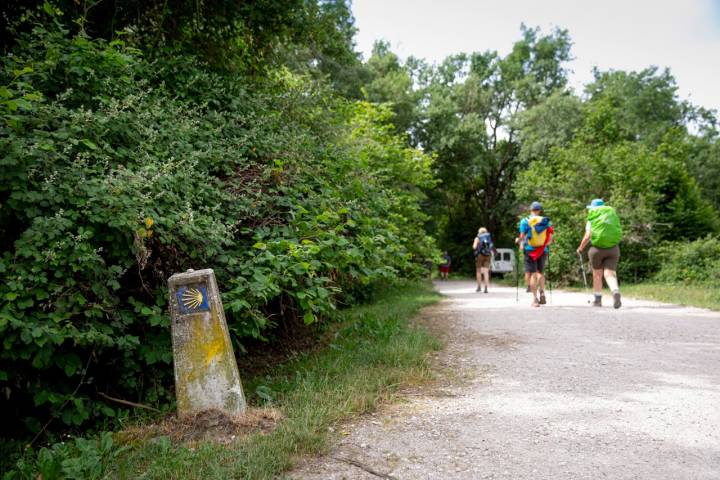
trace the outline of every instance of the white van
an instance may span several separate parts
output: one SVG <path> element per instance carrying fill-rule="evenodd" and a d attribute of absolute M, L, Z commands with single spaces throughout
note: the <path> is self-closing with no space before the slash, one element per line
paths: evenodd
<path fill-rule="evenodd" d="M 507 248 L 497 248 L 494 256 L 491 262 L 491 272 L 494 274 L 498 274 L 513 273 L 515 266 L 515 253 L 513 249 Z"/>

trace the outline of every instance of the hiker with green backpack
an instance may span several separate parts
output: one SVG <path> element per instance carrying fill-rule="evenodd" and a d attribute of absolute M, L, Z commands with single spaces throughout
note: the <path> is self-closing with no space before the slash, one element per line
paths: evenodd
<path fill-rule="evenodd" d="M 589 260 L 593 270 L 593 281 L 594 301 L 593 306 L 602 307 L 602 283 L 604 278 L 613 296 L 613 305 L 616 310 L 622 305 L 617 276 L 617 267 L 620 256 L 619 244 L 622 238 L 622 230 L 619 218 L 614 208 L 606 205 L 602 199 L 595 199 L 587 206 L 588 212 L 585 234 L 577 250 L 578 255 L 581 256 L 587 245 L 592 244 L 588 254 Z"/>

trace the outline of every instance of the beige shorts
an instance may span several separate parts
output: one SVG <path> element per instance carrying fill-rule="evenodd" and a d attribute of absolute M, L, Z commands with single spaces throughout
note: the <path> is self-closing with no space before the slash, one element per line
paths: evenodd
<path fill-rule="evenodd" d="M 491 268 L 491 256 L 479 255 L 475 258 L 476 265 L 476 269 L 485 268 Z"/>
<path fill-rule="evenodd" d="M 618 245 L 607 249 L 603 249 L 595 247 L 591 247 L 588 254 L 591 266 L 594 270 L 603 269 L 608 269 L 616 272 L 620 256 L 620 250 Z"/>

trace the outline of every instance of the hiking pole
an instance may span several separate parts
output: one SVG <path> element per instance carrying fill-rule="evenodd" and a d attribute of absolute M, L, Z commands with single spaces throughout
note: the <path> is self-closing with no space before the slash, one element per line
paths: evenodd
<path fill-rule="evenodd" d="M 514 268 L 515 272 L 516 288 L 516 303 L 519 303 L 519 255 L 514 255 L 516 256 Z"/>
<path fill-rule="evenodd" d="M 548 275 L 546 276 L 546 280 L 548 284 L 550 295 L 550 303 L 552 306 L 553 300 L 553 293 L 552 284 L 550 278 L 550 252 L 548 249 L 547 265 L 547 269 Z"/>
<path fill-rule="evenodd" d="M 587 279 L 583 261 L 582 256 L 582 254 L 578 252 L 577 254 L 582 275 L 583 278 L 585 291 L 586 295 L 589 295 L 589 291 Z M 591 303 L 591 299 L 590 301 L 588 298 L 587 303 Z"/>

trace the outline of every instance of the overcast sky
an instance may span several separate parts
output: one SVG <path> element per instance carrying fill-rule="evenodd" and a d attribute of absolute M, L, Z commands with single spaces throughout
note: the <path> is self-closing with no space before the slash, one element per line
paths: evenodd
<path fill-rule="evenodd" d="M 533 27 L 538 26 L 546 33 L 555 27 L 567 29 L 573 42 L 572 54 L 576 59 L 569 64 L 572 84 L 579 93 L 583 84 L 591 81 L 593 65 L 601 69 L 639 70 L 652 65 L 670 68 L 678 83 L 680 96 L 704 107 L 720 110 L 720 0 L 496 0 L 353 0 L 353 11 L 358 29 L 357 48 L 368 58 L 375 40 L 384 39 L 390 41 L 394 51 L 403 58 L 412 55 L 437 63 L 452 53 L 493 50 L 505 55 L 520 37 L 520 23 Z"/>

